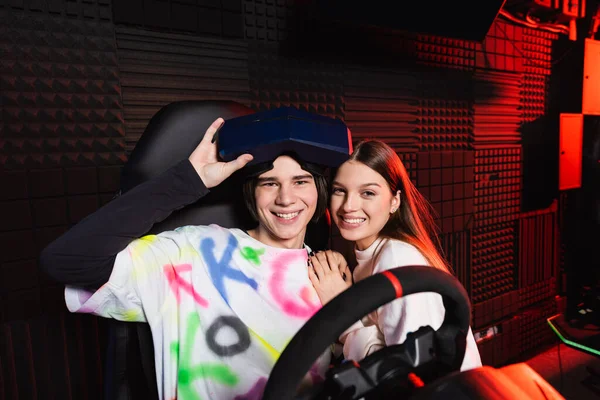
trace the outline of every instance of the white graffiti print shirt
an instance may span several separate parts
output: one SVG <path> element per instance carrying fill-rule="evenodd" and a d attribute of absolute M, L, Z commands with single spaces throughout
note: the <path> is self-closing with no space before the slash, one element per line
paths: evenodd
<path fill-rule="evenodd" d="M 149 322 L 153 335 L 159 397 L 167 400 L 209 399 L 259 399 L 272 367 L 286 345 L 300 328 L 320 307 L 320 302 L 308 278 L 306 249 L 283 249 L 267 246 L 255 240 L 242 231 L 212 226 L 189 226 L 136 240 L 118 254 L 110 280 L 95 292 L 67 286 L 65 295 L 67 306 L 71 312 L 89 313 L 119 320 Z M 307 375 L 307 381 L 320 380 L 329 361 L 324 355 Z"/>

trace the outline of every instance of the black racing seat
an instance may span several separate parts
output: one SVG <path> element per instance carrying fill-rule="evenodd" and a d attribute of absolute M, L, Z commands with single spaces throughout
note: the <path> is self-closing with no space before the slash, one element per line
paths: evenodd
<path fill-rule="evenodd" d="M 207 127 L 218 117 L 228 119 L 252 113 L 252 109 L 232 101 L 183 101 L 169 104 L 157 112 L 151 120 L 122 170 L 120 192 L 124 193 L 141 183 L 161 173 L 190 155 L 202 138 Z M 157 384 L 152 336 L 148 324 L 115 321 L 111 320 L 108 329 L 108 344 L 106 364 L 105 398 L 112 400 L 158 399 Z M 158 233 L 187 225 L 207 225 L 212 223 L 228 228 L 235 227 L 245 229 L 251 228 L 253 223 L 242 204 L 241 186 L 233 179 L 214 189 L 200 201 L 175 212 L 152 228 L 151 233 Z M 310 223 L 307 230 L 306 243 L 315 250 L 326 249 L 328 245 L 330 227 L 327 218 L 321 218 L 318 223 Z"/>

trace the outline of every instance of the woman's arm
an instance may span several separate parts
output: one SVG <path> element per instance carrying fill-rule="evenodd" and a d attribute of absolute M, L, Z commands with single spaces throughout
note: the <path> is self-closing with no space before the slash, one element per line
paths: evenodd
<path fill-rule="evenodd" d="M 40 256 L 40 268 L 52 278 L 61 283 L 76 286 L 98 288 L 109 280 L 117 254 L 131 242 L 147 233 L 154 224 L 167 218 L 172 212 L 196 201 L 209 192 L 189 160 L 184 160 L 161 175 L 139 185 L 123 195 L 116 198 L 80 222 L 44 249 Z"/>
<path fill-rule="evenodd" d="M 415 331 L 422 325 L 435 325 L 437 320 L 442 321 L 444 311 L 440 296 L 432 293 L 422 293 L 395 300 L 380 308 L 375 312 L 371 314 L 371 320 L 376 322 L 377 326 L 368 326 L 351 333 L 345 338 L 344 353 L 348 358 L 365 357 L 385 346 L 403 343 L 408 332 Z M 378 255 L 372 273 L 374 274 L 398 267 L 410 265 L 427 265 L 428 263 L 418 250 L 409 244 L 393 240 L 388 240 Z M 438 298 L 441 311 L 437 308 Z"/>
<path fill-rule="evenodd" d="M 408 333 L 416 331 L 423 326 L 430 326 L 434 329 L 438 329 L 444 318 L 445 312 L 441 295 L 430 292 L 424 292 L 411 295 L 395 300 L 379 309 L 377 323 L 384 336 L 386 345 L 400 344 L 404 342 Z M 397 240 L 390 240 L 382 250 L 374 269 L 374 273 L 382 272 L 393 268 L 414 265 L 430 265 L 418 249 L 411 245 Z"/>

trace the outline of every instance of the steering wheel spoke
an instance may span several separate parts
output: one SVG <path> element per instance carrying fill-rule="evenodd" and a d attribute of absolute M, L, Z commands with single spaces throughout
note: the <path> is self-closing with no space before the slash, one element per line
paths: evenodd
<path fill-rule="evenodd" d="M 418 374 L 424 373 L 427 378 L 436 378 L 437 372 L 446 373 L 459 370 L 465 351 L 466 336 L 469 328 L 471 311 L 467 293 L 457 279 L 446 272 L 427 266 L 407 266 L 393 269 L 372 276 L 355 284 L 328 303 L 309 320 L 292 339 L 279 358 L 268 380 L 262 400 L 294 398 L 295 388 L 320 353 L 331 343 L 335 342 L 343 331 L 365 315 L 400 297 L 422 292 L 436 292 L 442 296 L 446 312 L 443 324 L 436 332 L 430 327 L 422 327 L 416 332 L 409 334 L 404 344 L 386 347 L 367 357 L 359 363 L 350 361 L 330 370 L 323 385 L 309 392 L 311 397 L 300 396 L 304 399 L 331 399 L 344 400 L 359 399 L 377 392 L 376 398 L 383 399 L 381 388 L 392 388 L 396 396 L 401 392 L 410 391 L 421 384 Z"/>
<path fill-rule="evenodd" d="M 379 387 L 387 383 L 407 380 L 408 374 L 417 369 L 428 368 L 430 369 L 436 365 L 435 332 L 431 327 L 427 326 L 409 334 L 404 344 L 388 346 L 368 356 L 359 363 L 353 360 L 349 360 L 329 370 L 326 377 L 326 383 L 323 389 L 330 399 L 359 399 L 372 394 Z M 432 375 L 432 371 L 428 371 L 427 376 Z"/>

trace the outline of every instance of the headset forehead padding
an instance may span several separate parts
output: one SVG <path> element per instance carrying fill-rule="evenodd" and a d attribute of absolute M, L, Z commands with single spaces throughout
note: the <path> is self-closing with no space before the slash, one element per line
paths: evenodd
<path fill-rule="evenodd" d="M 272 161 L 280 155 L 286 153 L 296 153 L 303 161 L 327 167 L 337 167 L 347 160 L 352 151 L 352 145 L 350 132 L 345 124 L 339 120 L 298 110 L 291 107 L 284 107 L 235 118 L 225 121 L 218 134 L 218 145 L 220 157 L 225 161 L 230 161 L 242 154 L 247 153 L 253 154 L 254 158 L 250 165 L 254 165 Z"/>

